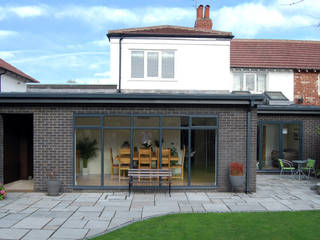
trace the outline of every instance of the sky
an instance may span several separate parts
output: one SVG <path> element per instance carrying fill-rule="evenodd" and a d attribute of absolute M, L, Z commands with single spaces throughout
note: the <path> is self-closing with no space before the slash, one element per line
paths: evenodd
<path fill-rule="evenodd" d="M 108 30 L 135 27 L 139 27 L 159 25 L 175 25 L 193 27 L 196 15 L 196 7 L 200 4 L 211 6 L 210 16 L 213 22 L 213 29 L 232 32 L 236 38 L 283 39 L 320 40 L 320 0 L 180 0 L 26 0 L 0 0 L 0 58 L 11 64 L 43 83 L 65 83 L 72 81 L 82 84 L 112 84 L 117 83 L 117 79 L 110 79 L 110 69 L 109 42 L 106 36 Z"/>

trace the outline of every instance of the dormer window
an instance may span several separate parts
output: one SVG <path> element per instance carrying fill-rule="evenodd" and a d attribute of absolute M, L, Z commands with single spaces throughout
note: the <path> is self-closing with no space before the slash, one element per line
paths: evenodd
<path fill-rule="evenodd" d="M 242 91 L 259 92 L 263 92 L 267 90 L 267 75 L 264 73 L 233 73 L 233 90 L 238 91 Z"/>
<path fill-rule="evenodd" d="M 153 50 L 131 50 L 131 78 L 136 79 L 174 79 L 175 55 L 174 51 L 170 50 L 155 51 Z"/>

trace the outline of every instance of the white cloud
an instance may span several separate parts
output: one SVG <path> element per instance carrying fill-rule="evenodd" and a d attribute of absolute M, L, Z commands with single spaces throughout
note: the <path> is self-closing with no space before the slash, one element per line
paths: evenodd
<path fill-rule="evenodd" d="M 101 6 L 85 7 L 81 7 L 73 6 L 56 12 L 55 15 L 58 18 L 70 17 L 71 18 L 80 19 L 94 25 L 105 25 L 109 22 L 135 23 L 138 21 L 139 17 L 130 10 L 126 9 L 118 9 Z"/>
<path fill-rule="evenodd" d="M 95 73 L 94 76 L 97 77 L 110 77 L 110 71 L 104 71 L 106 72 Z"/>
<path fill-rule="evenodd" d="M 17 35 L 18 33 L 14 31 L 6 30 L 0 30 L 0 39 L 6 38 L 12 36 Z"/>
<path fill-rule="evenodd" d="M 7 9 L 8 11 L 13 13 L 22 18 L 30 17 L 34 17 L 46 15 L 47 14 L 47 10 L 45 7 L 41 6 L 22 6 L 20 7 L 11 7 Z"/>
<path fill-rule="evenodd" d="M 308 7 L 302 6 L 304 2 L 291 6 L 284 3 L 289 1 L 279 0 L 267 5 L 262 2 L 254 3 L 244 3 L 229 7 L 224 7 L 215 12 L 215 16 L 213 20 L 215 28 L 222 30 L 232 31 L 236 35 L 240 35 L 246 37 L 252 37 L 261 32 L 272 29 L 280 29 L 284 30 L 305 27 L 309 27 L 315 24 L 320 20 L 312 16 L 311 12 L 314 10 L 308 9 L 318 7 L 320 1 L 309 1 Z M 316 9 L 318 17 L 320 15 L 320 11 Z M 311 2 L 315 2 L 312 5 Z"/>
<path fill-rule="evenodd" d="M 106 55 L 106 52 L 102 52 L 97 51 L 93 52 L 80 52 L 62 53 L 56 54 L 46 55 L 35 57 L 25 58 L 13 61 L 16 63 L 35 62 L 41 62 L 45 60 L 58 59 L 65 59 L 68 57 L 70 58 L 68 59 L 72 61 L 68 63 L 69 67 L 71 63 L 75 60 L 77 56 L 83 56 L 92 55 L 96 56 L 101 55 Z"/>
<path fill-rule="evenodd" d="M 8 51 L 0 51 L 0 58 L 8 60 L 14 58 L 15 56 L 14 52 Z"/>

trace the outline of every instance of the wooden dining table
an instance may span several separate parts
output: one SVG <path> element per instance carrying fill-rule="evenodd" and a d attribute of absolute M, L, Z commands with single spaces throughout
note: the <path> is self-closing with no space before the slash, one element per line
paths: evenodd
<path fill-rule="evenodd" d="M 156 153 L 152 152 L 151 162 L 152 160 L 152 162 L 156 162 L 157 169 L 158 168 L 160 168 L 157 156 L 156 157 Z M 170 159 L 170 163 L 177 163 L 179 160 L 179 156 L 171 156 Z M 134 152 L 133 156 L 133 160 L 135 163 L 138 163 L 139 159 L 138 154 L 138 152 Z M 115 159 L 119 162 L 120 160 L 120 158 L 118 154 Z M 137 167 L 138 164 L 136 164 Z"/>

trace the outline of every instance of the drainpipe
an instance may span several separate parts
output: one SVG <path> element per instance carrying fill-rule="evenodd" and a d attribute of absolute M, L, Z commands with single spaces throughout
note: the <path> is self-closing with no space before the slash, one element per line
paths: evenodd
<path fill-rule="evenodd" d="M 120 37 L 119 42 L 119 86 L 118 93 L 121 93 L 121 67 L 122 65 L 121 62 L 122 64 L 121 60 L 122 46 L 121 44 L 123 37 Z"/>
<path fill-rule="evenodd" d="M 251 152 L 251 108 L 253 107 L 254 103 L 252 99 L 250 101 L 250 105 L 247 114 L 247 140 L 246 162 L 246 194 L 251 193 L 250 186 L 250 170 Z"/>

